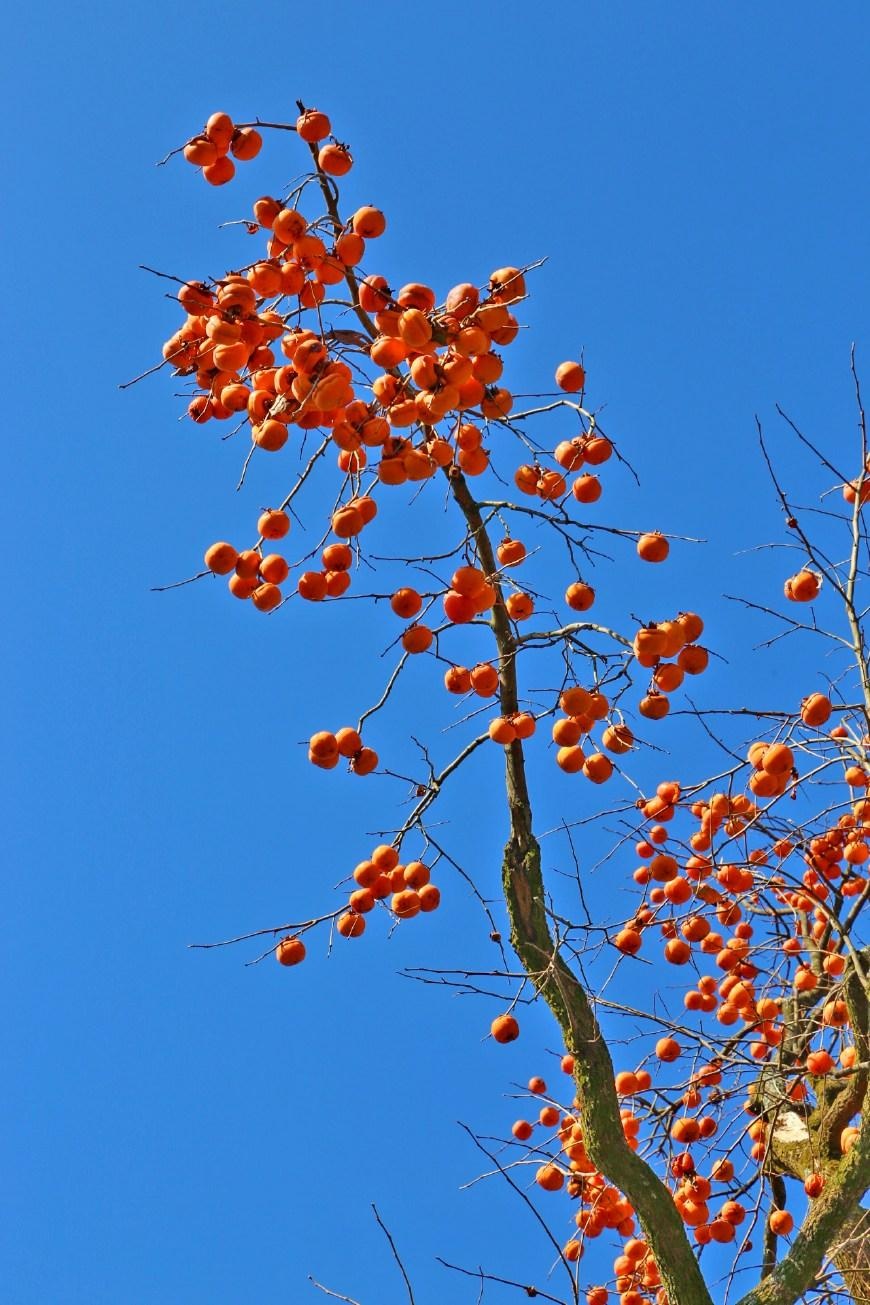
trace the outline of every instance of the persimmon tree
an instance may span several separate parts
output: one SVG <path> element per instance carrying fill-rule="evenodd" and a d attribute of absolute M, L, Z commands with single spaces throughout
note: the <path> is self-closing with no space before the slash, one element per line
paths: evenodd
<path fill-rule="evenodd" d="M 562 361 L 549 391 L 522 401 L 512 391 L 504 351 L 518 346 L 532 267 L 499 267 L 484 285 L 459 282 L 446 293 L 414 281 L 394 286 L 377 269 L 386 216 L 373 205 L 344 212 L 338 181 L 354 164 L 323 112 L 300 105 L 295 122 L 234 124 L 223 112 L 177 152 L 221 186 L 259 151 L 265 134 L 295 135 L 305 171 L 287 193 L 259 197 L 238 225 L 247 229 L 246 254 L 232 272 L 176 283 L 178 325 L 157 368 L 189 385 L 187 412 L 192 421 L 246 443 L 240 489 L 252 458 L 274 460 L 273 507 L 252 509 L 248 537 L 205 548 L 205 569 L 192 578 L 225 577 L 230 596 L 272 616 L 283 641 L 297 603 L 348 604 L 348 623 L 388 609 L 395 629 L 382 691 L 351 723 L 312 721 L 309 762 L 325 771 L 324 784 L 400 785 L 407 802 L 399 825 L 361 851 L 336 906 L 232 939 L 289 968 L 310 959 L 317 935 L 340 934 L 349 946 L 396 928 L 423 928 L 426 914 L 441 908 L 442 870 L 462 869 L 433 815 L 444 792 L 468 774 L 503 775 L 504 828 L 472 884 L 500 960 L 487 972 L 429 976 L 490 992 L 498 982 L 505 1003 L 490 1013 L 497 1044 L 519 1037 L 526 1002 L 547 1004 L 564 1050 L 561 1083 L 530 1078 L 528 1118 L 518 1118 L 500 1146 L 479 1144 L 554 1230 L 556 1274 L 546 1288 L 515 1283 L 528 1296 L 596 1305 L 707 1305 L 723 1298 L 720 1272 L 706 1268 L 727 1255 L 745 1305 L 870 1298 L 870 1222 L 860 1203 L 869 1185 L 870 953 L 865 919 L 870 886 L 870 671 L 860 593 L 868 566 L 864 508 L 870 477 L 858 378 L 854 470 L 840 468 L 791 423 L 794 436 L 815 459 L 820 492 L 838 495 L 810 509 L 797 503 L 760 442 L 798 561 L 784 573 L 781 609 L 747 599 L 777 625 L 773 639 L 807 639 L 826 645 L 825 684 L 809 688 L 801 702 L 757 709 L 698 703 L 685 690 L 709 663 L 702 617 L 691 611 L 646 612 L 619 625 L 595 619 L 600 576 L 612 549 L 643 603 L 645 568 L 665 563 L 676 539 L 649 521 L 634 529 L 597 506 L 609 478 L 632 472 L 588 400 L 581 360 Z M 396 771 L 390 737 L 407 727 L 397 719 L 385 730 L 410 666 L 420 662 L 452 728 L 423 742 L 415 772 Z M 614 828 L 607 873 L 620 879 L 608 917 L 587 910 L 580 861 L 589 829 Z M 727 759 L 718 774 L 694 774 L 694 757 L 664 758 L 665 717 L 683 715 L 714 740 Z M 628 995 L 649 987 L 636 968 L 655 956 L 681 983 L 684 1011 Z M 535 810 L 558 772 L 574 777 L 572 802 L 544 845 Z M 436 499 L 438 540 L 425 543 L 416 522 L 420 497 Z M 400 556 L 382 557 L 378 528 L 389 513 L 405 544 Z M 593 1243 L 616 1252 L 611 1267 Z"/>

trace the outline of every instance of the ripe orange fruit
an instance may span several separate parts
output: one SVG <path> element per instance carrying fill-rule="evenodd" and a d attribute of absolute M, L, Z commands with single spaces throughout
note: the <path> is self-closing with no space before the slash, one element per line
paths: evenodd
<path fill-rule="evenodd" d="M 612 455 L 613 447 L 610 441 L 602 436 L 594 436 L 584 441 L 584 455 L 586 462 L 592 465 L 599 465 L 607 461 Z"/>
<path fill-rule="evenodd" d="M 391 845 L 381 844 L 374 848 L 371 857 L 371 861 L 380 872 L 390 872 L 398 866 L 399 862 L 399 855 L 397 849 Z"/>
<path fill-rule="evenodd" d="M 859 1135 L 859 1128 L 855 1126 L 847 1126 L 841 1131 L 839 1139 L 840 1147 L 844 1155 L 848 1154 L 856 1142 Z"/>
<path fill-rule="evenodd" d="M 487 583 L 485 573 L 474 566 L 462 566 L 455 570 L 451 579 L 451 585 L 452 589 L 466 596 L 473 597 L 480 593 L 485 587 Z"/>
<path fill-rule="evenodd" d="M 352 157 L 346 146 L 336 143 L 332 143 L 322 147 L 318 154 L 318 165 L 323 172 L 333 176 L 343 176 L 351 169 L 353 161 Z"/>
<path fill-rule="evenodd" d="M 332 515 L 331 524 L 333 532 L 340 538 L 350 538 L 359 534 L 365 525 L 362 512 L 355 506 L 348 504 L 337 509 Z"/>
<path fill-rule="evenodd" d="M 469 692 L 471 688 L 471 674 L 467 667 L 452 666 L 445 672 L 444 679 L 445 688 L 448 692 L 458 695 L 463 695 Z"/>
<path fill-rule="evenodd" d="M 252 602 L 257 609 L 264 612 L 269 612 L 273 610 L 281 603 L 282 597 L 281 591 L 275 583 L 265 583 L 258 586 L 251 595 Z"/>
<path fill-rule="evenodd" d="M 511 715 L 509 719 L 510 723 L 515 731 L 516 738 L 522 740 L 527 739 L 533 735 L 536 729 L 536 720 L 533 714 L 521 711 Z"/>
<path fill-rule="evenodd" d="M 809 602 L 817 597 L 821 588 L 821 576 L 810 570 L 804 569 L 788 579 L 784 585 L 784 594 L 787 599 L 797 602 Z"/>
<path fill-rule="evenodd" d="M 344 544 L 332 544 L 327 546 L 322 550 L 321 559 L 324 570 L 328 572 L 336 572 L 347 571 L 351 566 L 353 559 L 353 553 L 350 547 Z"/>
<path fill-rule="evenodd" d="M 679 938 L 672 938 L 666 944 L 664 950 L 665 959 L 671 963 L 677 965 L 684 965 L 691 959 L 691 947 L 687 942 Z"/>
<path fill-rule="evenodd" d="M 258 573 L 261 559 L 260 554 L 255 550 L 243 550 L 237 557 L 235 565 L 236 574 L 243 578 L 255 577 Z"/>
<path fill-rule="evenodd" d="M 602 734 L 602 744 L 608 751 L 620 755 L 630 750 L 634 743 L 634 737 L 629 727 L 623 724 L 608 726 Z"/>
<path fill-rule="evenodd" d="M 513 620 L 518 622 L 527 619 L 531 616 L 534 610 L 534 601 L 528 594 L 517 592 L 509 596 L 505 604 L 508 614 Z"/>
<path fill-rule="evenodd" d="M 205 135 L 215 146 L 219 154 L 225 154 L 229 148 L 235 128 L 230 115 L 224 112 L 215 112 L 208 119 L 205 129 Z"/>
<path fill-rule="evenodd" d="M 309 757 L 314 763 L 319 765 L 337 760 L 339 754 L 336 736 L 328 731 L 318 731 L 309 739 Z"/>
<path fill-rule="evenodd" d="M 777 743 L 767 747 L 762 756 L 761 764 L 764 770 L 771 774 L 777 775 L 790 773 L 794 766 L 794 756 L 790 748 L 786 745 Z"/>
<path fill-rule="evenodd" d="M 498 692 L 499 684 L 499 673 L 490 663 L 479 663 L 470 671 L 470 686 L 477 695 L 483 697 L 490 697 Z"/>
<path fill-rule="evenodd" d="M 557 386 L 565 392 L 572 393 L 581 391 L 585 384 L 585 370 L 580 362 L 572 361 L 562 362 L 556 369 L 555 378 Z"/>
<path fill-rule="evenodd" d="M 608 757 L 601 753 L 593 753 L 588 756 L 582 765 L 583 772 L 589 780 L 597 784 L 605 783 L 611 776 L 613 772 L 613 764 Z"/>
<path fill-rule="evenodd" d="M 205 566 L 215 574 L 225 575 L 234 570 L 238 557 L 238 553 L 232 545 L 223 541 L 211 545 L 204 555 Z"/>
<path fill-rule="evenodd" d="M 499 564 L 503 567 L 515 566 L 521 563 L 526 557 L 526 549 L 523 543 L 519 540 L 507 537 L 497 546 L 497 557 Z"/>
<path fill-rule="evenodd" d="M 247 599 L 251 597 L 254 592 L 258 587 L 259 583 L 257 576 L 239 576 L 237 573 L 230 576 L 229 585 L 230 592 L 236 597 L 240 599 Z"/>
<path fill-rule="evenodd" d="M 367 240 L 379 237 L 386 230 L 386 220 L 384 214 L 377 208 L 370 206 L 363 206 L 354 213 L 350 223 L 355 234 Z"/>
<path fill-rule="evenodd" d="M 208 183 L 216 186 L 225 184 L 231 180 L 235 174 L 235 166 L 230 158 L 224 155 L 217 158 L 215 162 L 203 168 L 203 176 Z"/>
<path fill-rule="evenodd" d="M 582 582 L 575 582 L 568 586 L 565 595 L 565 600 L 568 606 L 573 610 L 581 612 L 589 610 L 593 605 L 596 593 L 592 587 Z"/>
<path fill-rule="evenodd" d="M 494 302 L 504 304 L 512 304 L 526 296 L 526 287 L 524 277 L 518 268 L 512 267 L 499 268 L 491 274 L 489 282 L 490 297 Z"/>
<path fill-rule="evenodd" d="M 617 1095 L 624 1096 L 632 1095 L 639 1090 L 639 1085 L 637 1077 L 635 1073 L 631 1071 L 620 1071 L 615 1076 L 614 1082 Z"/>
<path fill-rule="evenodd" d="M 422 599 L 420 595 L 415 589 L 408 587 L 403 587 L 394 592 L 390 600 L 390 605 L 393 612 L 403 619 L 410 619 L 420 611 L 422 606 Z"/>
<path fill-rule="evenodd" d="M 353 878 L 360 888 L 365 889 L 370 889 L 375 883 L 381 873 L 378 868 L 371 860 L 358 863 L 353 872 Z"/>
<path fill-rule="evenodd" d="M 351 911 L 361 914 L 369 913 L 374 907 L 375 901 L 374 896 L 370 888 L 361 888 L 350 892 L 348 900 L 348 905 Z"/>
<path fill-rule="evenodd" d="M 321 601 L 327 596 L 327 580 L 324 573 L 311 571 L 303 573 L 299 578 L 297 585 L 299 596 L 309 601 Z"/>
<path fill-rule="evenodd" d="M 629 928 L 625 928 L 617 933 L 613 939 L 614 945 L 622 952 L 628 955 L 634 955 L 640 950 L 642 943 L 641 935 L 635 929 Z"/>
<path fill-rule="evenodd" d="M 638 708 L 640 714 L 649 719 L 658 720 L 663 718 L 669 713 L 670 705 L 666 697 L 656 692 L 651 692 L 639 701 Z"/>
<path fill-rule="evenodd" d="M 821 1076 L 829 1073 L 835 1066 L 835 1062 L 832 1056 L 826 1050 L 819 1050 L 808 1054 L 806 1058 L 806 1065 L 809 1073 L 815 1076 Z"/>
<path fill-rule="evenodd" d="M 279 963 L 285 966 L 293 966 L 303 961 L 307 952 L 303 943 L 297 936 L 289 935 L 278 942 L 274 952 Z"/>
<path fill-rule="evenodd" d="M 810 727 L 817 727 L 827 722 L 832 712 L 832 705 L 829 698 L 818 692 L 809 695 L 802 700 L 800 713 L 803 723 Z"/>
<path fill-rule="evenodd" d="M 551 1163 L 541 1166 L 536 1173 L 536 1181 L 545 1191 L 554 1192 L 558 1191 L 564 1186 L 565 1178 L 563 1172 L 555 1165 Z"/>
<path fill-rule="evenodd" d="M 520 1031 L 518 1022 L 512 1015 L 504 1014 L 492 1020 L 491 1029 L 491 1035 L 496 1042 L 507 1043 L 517 1039 Z"/>
<path fill-rule="evenodd" d="M 415 623 L 406 628 L 400 640 L 405 651 L 411 654 L 417 654 L 425 652 L 431 645 L 434 637 L 431 629 L 423 623 Z"/>
<path fill-rule="evenodd" d="M 490 722 L 488 729 L 489 736 L 494 742 L 506 746 L 514 742 L 517 737 L 517 732 L 511 720 L 507 717 L 499 716 Z"/>
<path fill-rule="evenodd" d="M 576 774 L 582 769 L 585 759 L 585 755 L 581 747 L 576 745 L 564 745 L 559 747 L 556 756 L 557 765 L 567 774 Z"/>
<path fill-rule="evenodd" d="M 566 717 L 555 721 L 551 729 L 551 735 L 554 742 L 561 748 L 573 748 L 578 744 L 583 734 L 583 729 L 580 722 L 576 718 Z"/>
<path fill-rule="evenodd" d="M 431 883 L 426 883 L 421 886 L 418 891 L 419 906 L 421 912 L 427 913 L 437 909 L 440 904 L 441 898 L 440 891 L 437 886 Z"/>
<path fill-rule="evenodd" d="M 709 654 L 707 650 L 698 645 L 690 644 L 682 648 L 677 657 L 677 664 L 685 673 L 694 675 L 702 673 L 707 667 L 709 663 Z"/>
<path fill-rule="evenodd" d="M 770 1213 L 769 1220 L 769 1226 L 772 1232 L 778 1236 L 784 1236 L 789 1234 L 792 1230 L 794 1226 L 793 1216 L 787 1210 L 775 1210 Z"/>
<path fill-rule="evenodd" d="M 257 446 L 265 451 L 272 452 L 279 451 L 286 443 L 288 439 L 288 427 L 283 423 L 277 420 L 267 418 L 260 424 L 252 427 L 252 440 Z"/>
<path fill-rule="evenodd" d="M 656 686 L 661 692 L 668 693 L 674 692 L 683 683 L 684 671 L 677 663 L 663 662 L 658 665 L 653 674 L 653 679 Z"/>
<path fill-rule="evenodd" d="M 476 614 L 476 606 L 473 598 L 451 589 L 444 596 L 442 601 L 445 617 L 454 624 L 470 622 Z"/>
<path fill-rule="evenodd" d="M 574 439 L 561 441 L 556 447 L 554 454 L 555 459 L 565 470 L 572 471 L 579 469 L 585 461 L 585 438 L 579 437 Z"/>
<path fill-rule="evenodd" d="M 590 504 L 597 501 L 601 497 L 602 491 L 601 483 L 597 476 L 590 474 L 584 474 L 575 479 L 572 488 L 573 497 L 579 502 L 585 504 Z"/>
<path fill-rule="evenodd" d="M 279 585 L 285 581 L 289 574 L 289 566 L 285 558 L 278 554 L 269 554 L 262 560 L 259 570 L 263 580 L 275 585 Z"/>
<path fill-rule="evenodd" d="M 236 129 L 231 140 L 230 149 L 233 156 L 241 161 L 251 160 L 259 154 L 263 143 L 262 136 L 252 127 Z"/>
<path fill-rule="evenodd" d="M 653 563 L 663 562 L 669 554 L 669 544 L 666 538 L 658 532 L 642 534 L 637 542 L 637 553 L 642 560 Z"/>
<path fill-rule="evenodd" d="M 340 916 L 336 923 L 336 929 L 341 936 L 347 938 L 355 938 L 360 936 L 365 932 L 366 924 L 364 916 L 352 910 Z"/>
<path fill-rule="evenodd" d="M 362 749 L 362 740 L 356 729 L 346 726 L 336 731 L 335 736 L 337 746 L 340 755 L 347 758 L 351 758 Z"/>
<path fill-rule="evenodd" d="M 399 919 L 411 919 L 421 911 L 419 894 L 411 888 L 404 888 L 393 894 L 390 905 L 393 912 Z"/>
<path fill-rule="evenodd" d="M 328 136 L 331 131 L 331 124 L 327 114 L 312 108 L 303 111 L 297 119 L 295 124 L 297 133 L 301 139 L 307 143 L 314 143 Z"/>
<path fill-rule="evenodd" d="M 257 525 L 258 532 L 264 539 L 275 540 L 285 537 L 290 529 L 290 518 L 284 511 L 277 509 L 269 509 L 262 513 L 258 520 Z"/>
<path fill-rule="evenodd" d="M 214 307 L 214 296 L 211 290 L 202 282 L 190 281 L 183 284 L 178 294 L 178 301 L 185 312 L 192 316 L 208 312 Z"/>
<path fill-rule="evenodd" d="M 353 755 L 350 764 L 350 768 L 353 773 L 362 776 L 370 774 L 377 768 L 379 761 L 378 755 L 372 748 L 363 747 Z"/>
<path fill-rule="evenodd" d="M 215 143 L 206 136 L 197 136 L 188 141 L 183 149 L 184 156 L 187 161 L 197 166 L 208 166 L 214 163 L 219 156 Z"/>

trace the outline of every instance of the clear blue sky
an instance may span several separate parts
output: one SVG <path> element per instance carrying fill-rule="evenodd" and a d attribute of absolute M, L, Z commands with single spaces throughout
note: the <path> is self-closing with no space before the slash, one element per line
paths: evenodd
<path fill-rule="evenodd" d="M 381 627 L 362 640 L 359 675 L 326 682 L 322 669 L 346 627 L 296 605 L 265 621 L 209 585 L 156 597 L 149 587 L 191 573 L 211 538 L 239 537 L 276 482 L 258 471 L 244 496 L 233 495 L 239 451 L 176 419 L 180 407 L 159 378 L 122 393 L 116 385 L 150 364 L 176 318 L 138 262 L 197 277 L 237 262 L 237 237 L 215 228 L 304 167 L 292 140 L 273 139 L 233 186 L 212 192 L 183 163 L 158 171 L 153 163 L 220 107 L 241 118 L 292 119 L 297 95 L 327 110 L 358 159 L 347 192 L 387 211 L 383 270 L 446 288 L 547 254 L 524 313 L 533 330 L 513 351 L 522 389 L 548 382 L 553 363 L 585 346 L 592 398 L 642 477 L 642 496 L 615 474 L 601 517 L 705 536 L 706 549 L 680 549 L 649 600 L 707 612 L 712 645 L 727 656 L 704 689 L 732 700 L 743 660 L 733 649 L 759 632 L 719 600 L 723 591 L 773 598 L 788 564 L 780 555 L 739 553 L 780 533 L 776 502 L 760 471 L 752 415 L 761 413 L 785 459 L 792 457 L 772 413 L 778 400 L 830 449 L 846 450 L 855 419 L 847 368 L 851 341 L 868 357 L 867 5 L 862 3 L 468 4 L 170 5 L 50 4 L 8 16 L 3 57 L 6 452 L 0 489 L 7 583 L 5 626 L 3 1041 L 4 1218 L 0 1222 L 0 1296 L 19 1305 L 318 1300 L 307 1273 L 370 1304 L 403 1297 L 368 1204 L 376 1200 L 413 1272 L 420 1301 L 474 1301 L 477 1288 L 444 1275 L 433 1255 L 542 1281 L 551 1252 L 507 1191 L 456 1191 L 480 1166 L 455 1121 L 502 1133 L 518 1111 L 502 1094 L 548 1064 L 555 1039 L 543 1013 L 508 1050 L 483 1040 L 495 1004 L 454 998 L 397 977 L 401 966 L 486 963 L 485 930 L 459 879 L 443 877 L 445 909 L 414 927 L 314 956 L 298 972 L 243 967 L 250 952 L 192 953 L 186 945 L 316 911 L 396 813 L 396 791 L 311 771 L 297 742 L 319 726 L 353 717 L 380 680 L 362 653 L 383 646 Z M 503 826 L 491 793 L 496 769 L 480 768 L 482 821 L 453 806 L 450 845 L 493 893 Z M 622 610 L 642 606 L 637 570 L 609 584 Z M 775 697 L 783 668 L 765 662 L 752 692 Z"/>

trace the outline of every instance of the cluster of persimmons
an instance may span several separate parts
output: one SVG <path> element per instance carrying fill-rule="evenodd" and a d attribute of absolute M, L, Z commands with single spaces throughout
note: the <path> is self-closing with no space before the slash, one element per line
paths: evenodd
<path fill-rule="evenodd" d="M 515 266 L 497 269 L 483 288 L 461 282 L 439 304 L 434 289 L 413 281 L 393 292 L 383 275 L 362 273 L 368 245 L 387 228 L 383 214 L 371 205 L 357 209 L 347 221 L 339 220 L 333 180 L 351 165 L 336 166 L 329 119 L 318 110 L 302 109 L 294 129 L 311 150 L 315 180 L 328 200 L 328 211 L 306 217 L 300 209 L 305 184 L 285 200 L 263 195 L 254 204 L 250 232 L 266 236 L 266 250 L 254 263 L 211 282 L 186 282 L 177 294 L 186 319 L 162 348 L 165 362 L 197 386 L 187 412 L 195 423 L 234 421 L 248 429 L 254 450 L 278 454 L 294 431 L 320 430 L 334 453 L 340 480 L 318 566 L 294 571 L 279 547 L 290 529 L 289 500 L 262 513 L 250 548 L 216 541 L 204 553 L 208 571 L 228 578 L 230 593 L 268 614 L 291 594 L 315 603 L 344 596 L 363 551 L 363 532 L 376 516 L 380 496 L 390 488 L 458 471 L 467 477 L 481 476 L 491 465 L 486 433 L 508 424 L 515 400 L 502 383 L 502 350 L 517 338 L 520 326 L 512 310 L 526 295 L 526 274 Z M 403 653 L 416 656 L 437 648 L 436 599 L 446 627 L 487 619 L 501 600 L 512 623 L 528 621 L 535 611 L 534 597 L 515 578 L 527 555 L 523 541 L 508 534 L 497 547 L 498 573 L 488 575 L 478 563 L 457 567 L 445 592 L 425 595 L 406 584 L 390 595 L 391 610 L 407 624 L 398 637 Z M 593 504 L 602 492 L 597 470 L 612 457 L 612 445 L 576 403 L 581 433 L 515 468 L 514 482 L 522 493 L 564 515 L 570 503 Z M 638 708 L 651 720 L 663 717 L 685 673 L 698 674 L 707 666 L 707 652 L 695 643 L 702 627 L 699 617 L 685 616 L 638 633 L 635 650 L 640 665 L 653 669 L 652 681 Z M 601 784 L 614 770 L 606 752 L 617 754 L 630 748 L 633 736 L 619 717 L 605 727 L 601 749 L 586 753 L 580 742 L 594 723 L 610 721 L 610 705 L 599 691 L 576 688 L 562 695 L 566 717 L 554 726 L 558 765 Z M 260 137 L 253 125 L 237 128 L 226 113 L 216 113 L 183 150 L 209 181 L 226 181 L 229 156 L 252 157 Z M 322 730 L 311 739 L 309 760 L 328 769 L 344 757 L 354 774 L 368 774 L 378 766 L 378 756 L 349 730 L 338 745 Z M 453 664 L 443 678 L 449 693 L 494 697 L 499 691 L 498 669 L 487 663 L 471 669 Z M 340 284 L 350 295 L 367 333 L 333 331 L 324 326 L 326 295 Z M 538 724 L 532 711 L 493 718 L 488 733 L 499 744 L 530 737 Z M 582 363 L 568 360 L 555 369 L 557 393 L 580 396 L 586 383 Z M 563 601 L 575 613 L 587 613 L 595 602 L 594 588 L 578 576 L 567 585 Z M 669 553 L 668 539 L 656 532 L 636 535 L 637 553 L 646 562 L 662 562 Z M 563 471 L 575 475 L 570 490 Z"/>
<path fill-rule="evenodd" d="M 525 418 L 505 382 L 502 352 L 519 337 L 518 307 L 526 295 L 526 268 L 501 267 L 481 286 L 462 281 L 442 297 L 419 281 L 392 288 L 385 276 L 369 270 L 370 247 L 387 229 L 383 212 L 368 204 L 342 219 L 336 182 L 354 161 L 322 112 L 304 107 L 292 128 L 311 153 L 311 171 L 288 195 L 257 198 L 246 229 L 263 243 L 247 266 L 210 281 L 187 281 L 176 296 L 185 318 L 163 347 L 164 363 L 194 386 L 187 413 L 196 424 L 231 423 L 250 434 L 248 454 L 302 457 L 308 431 L 321 441 L 277 506 L 262 511 L 247 547 L 216 541 L 204 552 L 207 572 L 227 577 L 230 594 L 269 614 L 293 597 L 316 603 L 342 600 L 367 554 L 365 534 L 396 487 L 473 480 L 493 472 L 494 435 L 516 436 Z M 804 1040 L 783 1063 L 790 1101 L 812 1099 L 829 1073 L 846 1073 L 855 1062 L 848 1007 L 838 986 L 846 968 L 845 945 L 828 903 L 864 894 L 870 812 L 866 769 L 850 762 L 862 745 L 842 724 L 827 731 L 833 703 L 819 692 L 810 694 L 774 737 L 757 740 L 725 790 L 704 797 L 669 779 L 638 801 L 635 882 L 642 900 L 608 932 L 607 945 L 621 966 L 657 935 L 666 962 L 692 972 L 683 996 L 686 1012 L 708 1018 L 709 1032 L 691 1035 L 691 1052 L 670 1030 L 656 1041 L 647 1063 L 615 1074 L 629 1146 L 661 1147 L 676 1206 L 698 1245 L 732 1242 L 748 1210 L 734 1194 L 735 1160 L 714 1150 L 721 1122 L 743 1071 L 783 1054 L 785 1009 L 792 999 L 819 997 Z M 403 625 L 397 639 L 401 658 L 429 654 L 448 694 L 502 704 L 504 667 L 498 655 L 465 667 L 443 654 L 453 627 L 507 622 L 515 640 L 535 612 L 535 594 L 517 579 L 528 558 L 527 545 L 510 531 L 486 552 L 471 530 L 449 583 L 426 592 L 406 583 L 381 597 Z M 515 1122 L 512 1142 L 524 1146 L 545 1131 L 527 1152 L 543 1191 L 566 1191 L 576 1203 L 576 1232 L 562 1249 L 567 1261 L 579 1260 L 586 1241 L 610 1229 L 624 1240 L 610 1286 L 623 1305 L 666 1299 L 650 1248 L 637 1234 L 633 1208 L 589 1162 L 576 1107 L 547 1098 L 536 1119 Z M 586 379 L 581 361 L 560 363 L 546 409 L 570 416 L 578 432 L 547 450 L 522 437 L 497 447 L 519 446 L 521 461 L 508 470 L 519 496 L 514 511 L 569 531 L 577 510 L 596 504 L 614 447 L 582 403 Z M 506 749 L 529 738 L 546 716 L 558 767 L 598 785 L 609 781 L 637 741 L 624 717 L 625 683 L 594 670 L 585 685 L 563 681 L 544 710 L 502 709 L 487 720 L 484 736 Z M 437 909 L 441 896 L 424 861 L 402 859 L 401 836 L 356 866 L 345 906 L 328 916 L 341 936 L 356 939 L 377 906 L 395 923 Z M 646 722 L 665 718 L 672 694 L 708 667 L 701 616 L 687 612 L 639 627 L 624 643 L 624 667 L 649 672 L 634 708 Z M 772 836 L 768 812 L 800 789 L 800 755 L 820 750 L 858 796 L 811 837 Z M 261 149 L 263 123 L 239 125 L 217 112 L 182 151 L 212 185 L 224 184 Z M 315 522 L 320 541 L 295 568 L 283 553 L 296 497 L 316 461 L 328 458 L 336 465 L 335 492 Z M 361 725 L 317 730 L 308 741 L 311 764 L 364 776 L 378 770 L 379 755 L 362 740 Z M 566 624 L 551 639 L 554 647 L 595 607 L 595 589 L 579 573 L 565 578 Z M 732 1144 L 738 1159 L 759 1169 L 766 1153 L 766 1121 L 754 1117 Z M 785 598 L 802 604 L 818 597 L 822 578 L 809 564 L 785 581 Z M 618 531 L 631 537 L 642 562 L 665 562 L 670 544 L 662 533 Z M 308 924 L 281 939 L 274 953 L 284 967 L 302 962 Z M 495 1042 L 512 1042 L 521 1032 L 513 1007 L 491 1023 Z M 656 1069 L 693 1062 L 672 1090 L 660 1087 Z M 809 1199 L 819 1196 L 825 1181 L 822 1163 L 804 1184 Z M 792 1214 L 778 1209 L 769 1218 L 774 1233 L 789 1234 Z M 605 1305 L 609 1288 L 590 1288 L 587 1305 Z M 865 501 L 863 477 L 843 493 Z M 543 1079 L 532 1079 L 532 1096 L 548 1097 Z M 844 1153 L 856 1133 L 851 1124 L 839 1138 Z"/>
<path fill-rule="evenodd" d="M 708 800 L 683 801 L 677 781 L 661 782 L 654 797 L 637 803 L 641 817 L 634 882 L 644 891 L 644 901 L 609 943 L 627 957 L 639 953 L 645 933 L 654 932 L 662 939 L 664 959 L 676 967 L 693 966 L 683 1000 L 686 1011 L 713 1021 L 698 1032 L 663 1018 L 666 1033 L 651 1042 L 648 1056 L 636 1067 L 615 1074 L 626 1142 L 635 1151 L 641 1142 L 665 1156 L 675 1205 L 698 1246 L 734 1241 L 741 1224 L 758 1216 L 750 1201 L 738 1199 L 762 1173 L 771 1129 L 784 1109 L 812 1110 L 830 1084 L 841 1088 L 856 1067 L 857 1051 L 842 985 L 850 947 L 832 912 L 832 903 L 865 897 L 870 882 L 863 870 L 870 857 L 870 772 L 849 760 L 862 741 L 841 724 L 825 732 L 834 707 L 827 696 L 816 691 L 804 699 L 790 724 L 790 745 L 778 740 L 753 742 L 742 777 L 749 792 L 715 793 Z M 574 1217 L 577 1231 L 562 1248 L 567 1261 L 578 1260 L 587 1241 L 611 1229 L 625 1239 L 609 1285 L 623 1305 L 666 1299 L 649 1246 L 637 1236 L 633 1209 L 589 1162 L 576 1109 L 550 1098 L 534 1119 L 517 1119 L 512 1128 L 513 1143 L 526 1144 L 537 1184 L 547 1192 L 565 1191 L 581 1204 Z M 799 828 L 772 838 L 767 819 L 779 798 L 800 785 L 796 749 L 816 758 L 823 743 L 847 797 L 812 838 Z M 805 1175 L 804 1194 L 811 1202 L 825 1190 L 827 1168 L 854 1145 L 859 1128 L 853 1117 L 834 1138 L 834 1155 L 818 1154 Z M 774 1057 L 785 1086 L 777 1115 L 763 1119 L 751 1100 L 758 1070 Z M 517 1017 L 509 1011 L 492 1021 L 494 1040 L 507 1043 L 521 1035 Z M 767 1217 L 772 1234 L 786 1237 L 796 1225 L 793 1214 L 777 1207 Z M 799 1038 L 788 1037 L 794 1002 L 803 1003 Z M 587 1305 L 603 1305 L 610 1297 L 607 1285 L 589 1289 Z M 528 1082 L 532 1096 L 546 1096 L 545 1082 L 537 1076 Z M 675 837 L 671 824 L 678 815 L 692 824 Z M 780 927 L 771 934 L 769 906 Z M 565 1055 L 561 1067 L 570 1074 L 573 1060 Z M 679 1072 L 663 1080 L 665 1064 Z"/>

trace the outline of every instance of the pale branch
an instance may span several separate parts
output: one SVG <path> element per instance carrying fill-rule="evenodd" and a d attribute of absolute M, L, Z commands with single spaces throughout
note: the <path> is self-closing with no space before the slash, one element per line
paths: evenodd
<path fill-rule="evenodd" d="M 610 628 L 593 622 L 572 622 L 553 631 L 530 631 L 516 637 L 516 642 L 519 647 L 535 642 L 542 642 L 553 643 L 575 633 L 586 631 L 600 634 L 629 649 L 632 647 L 631 641 Z"/>
<path fill-rule="evenodd" d="M 330 1297 L 346 1303 L 346 1305 L 361 1305 L 356 1299 L 330 1289 L 316 1280 L 313 1276 L 309 1275 L 308 1280 L 314 1287 L 326 1295 Z"/>

